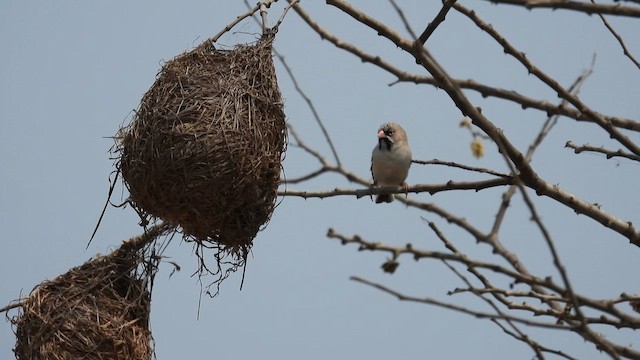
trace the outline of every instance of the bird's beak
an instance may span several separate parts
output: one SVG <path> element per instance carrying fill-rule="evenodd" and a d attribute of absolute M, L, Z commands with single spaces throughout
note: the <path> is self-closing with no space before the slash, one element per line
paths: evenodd
<path fill-rule="evenodd" d="M 387 138 L 387 137 L 386 133 L 382 130 L 379 130 L 378 135 L 377 135 L 379 140 L 380 139 Z"/>

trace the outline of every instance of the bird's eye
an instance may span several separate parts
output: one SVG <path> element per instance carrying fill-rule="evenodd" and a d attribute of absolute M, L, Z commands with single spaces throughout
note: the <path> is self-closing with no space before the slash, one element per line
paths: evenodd
<path fill-rule="evenodd" d="M 388 136 L 392 136 L 394 134 L 394 130 L 392 129 L 388 129 L 386 132 L 386 133 Z"/>

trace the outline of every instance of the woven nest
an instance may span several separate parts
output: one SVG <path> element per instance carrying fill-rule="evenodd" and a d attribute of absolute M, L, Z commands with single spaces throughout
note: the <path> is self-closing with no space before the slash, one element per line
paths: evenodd
<path fill-rule="evenodd" d="M 120 167 L 133 204 L 143 213 L 181 227 L 184 234 L 200 242 L 209 241 L 236 252 L 241 249 L 244 254 L 263 225 L 269 220 L 274 208 L 280 179 L 281 161 L 286 145 L 285 117 L 272 58 L 273 33 L 268 33 L 253 45 L 240 45 L 231 50 L 218 50 L 208 41 L 166 63 L 160 71 L 154 84 L 144 96 L 131 124 L 120 131 L 121 143 Z"/>
<path fill-rule="evenodd" d="M 145 279 L 149 272 L 139 272 L 141 257 L 135 252 L 117 251 L 110 255 L 98 257 L 85 263 L 50 281 L 46 281 L 36 287 L 24 301 L 21 314 L 12 320 L 16 330 L 17 343 L 14 351 L 17 359 L 33 360 L 72 359 L 151 359 L 153 352 L 149 327 L 150 295 L 146 288 Z"/>

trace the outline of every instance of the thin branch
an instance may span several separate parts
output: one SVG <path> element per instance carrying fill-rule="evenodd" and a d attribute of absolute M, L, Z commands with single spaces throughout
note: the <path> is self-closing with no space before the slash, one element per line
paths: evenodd
<path fill-rule="evenodd" d="M 268 28 L 267 17 L 267 7 L 265 3 L 261 1 L 259 4 L 260 10 L 261 21 L 262 29 L 262 33 L 265 34 Z"/>
<path fill-rule="evenodd" d="M 237 18 L 222 29 L 222 30 L 211 38 L 211 42 L 214 43 L 224 34 L 229 31 L 242 20 L 252 15 L 259 10 L 260 10 L 261 6 L 262 3 L 258 3 L 258 4 L 251 8 L 245 13 L 236 17 Z"/>
<path fill-rule="evenodd" d="M 525 8 L 529 10 L 539 8 L 560 9 L 576 11 L 585 13 L 589 15 L 594 14 L 606 14 L 629 17 L 640 17 L 640 8 L 625 6 L 618 4 L 607 5 L 603 4 L 593 4 L 569 0 L 484 0 L 496 4 L 504 4 L 517 5 Z"/>
<path fill-rule="evenodd" d="M 393 246 L 376 242 L 370 242 L 357 235 L 348 237 L 332 229 L 328 230 L 327 237 L 340 240 L 342 245 L 353 244 L 358 245 L 358 251 L 372 251 L 389 253 L 396 261 L 403 254 L 411 256 L 414 260 L 427 259 L 434 259 L 442 261 L 460 263 L 471 273 L 479 279 L 486 289 L 469 289 L 478 293 L 489 293 L 493 295 L 518 296 L 527 296 L 553 306 L 554 302 L 567 303 L 572 301 L 563 295 L 568 291 L 553 281 L 550 277 L 541 278 L 519 270 L 512 270 L 500 265 L 473 259 L 458 251 L 452 243 L 447 240 L 433 222 L 429 222 L 429 226 L 435 231 L 438 238 L 444 241 L 445 245 L 452 253 L 447 253 L 417 249 L 410 244 L 403 246 Z M 601 312 L 609 314 L 618 319 L 617 321 L 610 320 L 601 316 L 590 318 L 589 322 L 612 325 L 617 328 L 626 327 L 632 329 L 640 329 L 640 319 L 620 311 L 613 305 L 618 302 L 637 302 L 640 296 L 631 296 L 623 294 L 619 298 L 603 300 L 597 300 L 582 296 L 576 294 L 576 299 L 580 306 L 585 306 Z M 494 287 L 485 276 L 478 272 L 479 269 L 485 269 L 511 278 L 515 283 L 528 285 L 533 289 L 544 289 L 525 292 L 499 289 Z M 554 306 L 553 309 L 544 310 L 535 308 L 525 303 L 518 304 L 497 297 L 495 298 L 511 309 L 527 310 L 538 316 L 546 315 L 565 320 L 576 320 L 576 317 L 565 313 L 563 308 Z M 456 288 L 452 293 L 465 291 Z"/>
<path fill-rule="evenodd" d="M 145 229 L 144 233 L 138 236 L 130 238 L 130 239 L 123 241 L 123 243 L 117 251 L 125 251 L 138 250 L 142 248 L 150 243 L 159 237 L 165 234 L 170 231 L 175 229 L 175 226 L 164 222 Z"/>
<path fill-rule="evenodd" d="M 497 320 L 493 320 L 505 333 L 511 336 L 517 340 L 524 342 L 530 345 L 536 352 L 538 359 L 544 359 L 543 355 L 538 355 L 538 352 L 544 352 L 556 355 L 564 358 L 570 360 L 577 360 L 577 359 L 560 350 L 557 350 L 546 347 L 531 339 L 528 335 L 521 333 L 515 333 L 505 327 Z"/>
<path fill-rule="evenodd" d="M 341 164 L 337 151 L 320 116 L 311 99 L 303 90 L 300 86 L 295 75 L 282 54 L 274 47 L 273 50 L 274 53 L 285 69 L 294 86 L 295 89 L 304 100 L 312 113 L 316 122 L 320 128 L 333 154 L 337 164 Z M 288 4 L 275 27 L 276 29 L 280 24 L 291 7 L 296 7 L 300 0 L 287 0 Z M 262 22 L 255 16 L 252 18 L 259 24 Z M 248 0 L 244 0 L 245 5 L 250 8 Z"/>
<path fill-rule="evenodd" d="M 8 305 L 1 308 L 0 309 L 0 313 L 6 312 L 12 309 L 21 307 L 24 305 L 25 301 L 25 299 L 22 299 L 13 301 Z"/>
<path fill-rule="evenodd" d="M 611 137 L 615 139 L 636 155 L 640 155 L 640 147 L 600 115 L 581 102 L 579 98 L 573 95 L 566 89 L 565 89 L 554 79 L 535 66 L 527 59 L 525 54 L 517 49 L 512 45 L 489 24 L 480 19 L 474 11 L 457 3 L 453 5 L 457 11 L 466 16 L 477 25 L 481 29 L 491 36 L 497 42 L 501 45 L 506 53 L 512 56 L 517 60 L 527 69 L 528 73 L 535 76 L 544 83 L 556 92 L 561 99 L 565 99 L 579 111 L 585 113 L 607 132 Z"/>
<path fill-rule="evenodd" d="M 627 56 L 640 70 L 640 63 L 635 59 L 626 46 L 622 38 L 613 28 L 602 14 L 603 13 L 597 13 L 598 17 L 599 16 L 603 23 L 606 27 L 616 39 L 622 48 L 623 50 L 624 55 Z M 592 4 L 596 4 L 595 0 L 591 0 Z"/>
<path fill-rule="evenodd" d="M 489 169 L 470 166 L 449 161 L 443 161 L 436 159 L 431 160 L 412 160 L 413 163 L 424 165 L 441 165 L 450 167 L 459 168 L 465 170 L 493 175 L 499 177 L 508 178 L 512 176 L 507 174 L 502 173 Z"/>
<path fill-rule="evenodd" d="M 286 184 L 296 184 L 304 182 L 316 177 L 317 177 L 326 172 L 332 171 L 330 169 L 330 168 L 323 167 L 319 169 L 308 173 L 308 174 L 304 175 L 294 178 L 289 178 L 281 179 L 281 183 Z"/>
<path fill-rule="evenodd" d="M 497 240 L 498 233 L 503 221 L 512 198 L 516 191 L 516 186 L 513 185 L 503 194 L 501 203 L 496 215 L 490 235 L 493 238 Z M 551 130 L 557 123 L 559 116 L 557 115 L 552 115 L 547 118 L 536 138 L 529 147 L 525 156 L 526 161 L 530 162 L 535 152 Z M 589 76 L 593 73 L 593 69 L 595 64 L 595 54 L 591 66 L 584 71 L 574 82 L 569 88 L 572 93 L 577 95 L 581 87 Z M 566 100 L 562 100 L 560 103 L 561 106 L 566 104 Z"/>
<path fill-rule="evenodd" d="M 516 339 L 525 343 L 531 347 L 538 359 L 544 359 L 543 352 L 547 352 L 557 354 L 562 352 L 550 349 L 543 346 L 532 339 L 527 335 L 513 322 L 509 320 L 504 320 L 512 330 L 507 329 L 499 320 L 494 319 L 493 322 L 499 326 L 504 332 L 512 336 Z M 492 299 L 483 296 L 485 289 L 474 289 L 470 281 L 452 265 L 446 259 L 441 261 L 466 284 L 471 292 L 490 306 L 498 314 L 502 316 L 504 313 Z M 455 254 L 461 254 L 452 242 L 450 242 L 434 222 L 428 222 L 429 227 L 433 230 L 438 238 L 444 243 L 447 248 Z M 487 278 L 483 275 L 474 267 L 466 267 L 467 271 L 472 274 L 481 281 L 486 288 L 492 287 Z M 491 295 L 502 304 L 509 306 L 510 302 L 500 295 L 492 291 Z M 547 302 L 545 299 L 543 302 Z"/>
<path fill-rule="evenodd" d="M 531 286 L 535 285 L 544 287 L 555 293 L 560 294 L 564 293 L 565 289 L 561 286 L 557 284 L 549 277 L 543 279 L 530 274 L 526 274 L 518 271 L 509 269 L 503 266 L 493 263 L 473 259 L 461 253 L 447 253 L 417 249 L 409 244 L 397 247 L 381 243 L 368 242 L 358 235 L 352 237 L 348 237 L 339 233 L 333 229 L 329 229 L 327 233 L 327 237 L 340 240 L 343 245 L 350 244 L 357 244 L 359 251 L 371 251 L 386 252 L 392 254 L 397 257 L 402 254 L 410 255 L 415 260 L 426 258 L 451 261 L 463 264 L 470 268 L 485 269 L 505 276 L 512 279 L 516 283 L 523 283 Z M 545 312 L 548 316 L 552 313 Z"/>
<path fill-rule="evenodd" d="M 606 149 L 602 146 L 598 147 L 592 146 L 588 144 L 582 145 L 578 145 L 570 141 L 566 141 L 565 147 L 573 149 L 576 154 L 579 154 L 583 152 L 593 152 L 602 154 L 606 155 L 606 158 L 609 159 L 616 157 L 621 157 L 636 161 L 640 161 L 640 156 L 622 151 L 621 149 L 614 151 Z"/>
<path fill-rule="evenodd" d="M 283 11 L 279 19 L 274 27 L 276 29 L 278 29 L 280 25 L 283 21 L 290 8 L 298 3 L 301 0 L 288 0 L 288 4 Z M 245 4 L 247 4 L 247 0 L 245 0 Z"/>
<path fill-rule="evenodd" d="M 505 315 L 487 313 L 470 309 L 453 304 L 441 301 L 428 297 L 422 297 L 422 298 L 406 295 L 396 291 L 377 283 L 372 282 L 356 276 L 353 276 L 349 279 L 370 286 L 388 294 L 392 295 L 402 301 L 406 301 L 422 303 L 437 306 L 476 317 L 482 319 L 507 320 L 523 324 L 534 327 L 567 330 L 568 328 L 562 325 L 537 321 Z"/>
<path fill-rule="evenodd" d="M 427 28 L 424 31 L 419 37 L 419 41 L 424 45 L 428 39 L 435 30 L 445 19 L 448 12 L 452 6 L 457 0 L 445 0 L 443 6 L 437 15 L 432 22 L 428 24 Z"/>
<path fill-rule="evenodd" d="M 477 91 L 483 98 L 494 97 L 500 99 L 511 101 L 519 105 L 524 109 L 532 108 L 545 112 L 549 116 L 556 115 L 560 115 L 580 121 L 591 122 L 595 122 L 595 120 L 587 114 L 579 111 L 569 106 L 565 103 L 560 105 L 556 105 L 546 100 L 537 100 L 521 94 L 516 91 L 493 87 L 483 84 L 471 79 L 466 80 L 458 79 L 452 79 L 453 83 L 462 88 Z M 392 72 L 393 68 L 380 67 L 398 77 L 397 82 L 409 82 L 417 84 L 427 84 L 439 87 L 437 82 L 433 77 L 416 75 L 400 71 L 398 72 Z M 640 131 L 640 122 L 630 119 L 605 115 L 595 112 L 601 117 L 612 124 L 615 128 L 622 128 L 635 131 Z M 360 56 L 358 53 L 353 55 Z"/>
<path fill-rule="evenodd" d="M 532 219 L 540 231 L 551 253 L 554 265 L 560 274 L 566 290 L 566 295 L 570 300 L 580 325 L 576 331 L 581 334 L 584 338 L 592 342 L 604 350 L 615 359 L 619 358 L 616 351 L 610 343 L 604 339 L 598 334 L 593 332 L 587 325 L 586 321 L 581 309 L 569 277 L 565 267 L 561 260 L 553 240 L 548 230 L 542 221 L 533 202 L 529 197 L 522 183 L 516 182 L 522 196 L 531 214 Z"/>
<path fill-rule="evenodd" d="M 320 128 L 322 132 L 324 137 L 330 148 L 336 162 L 340 167 L 341 162 L 336 149 L 330 136 L 322 120 L 311 99 L 303 90 L 300 86 L 294 74 L 288 64 L 285 60 L 284 56 L 274 49 L 274 53 L 285 69 L 291 80 L 296 90 L 306 103 L 312 114 L 317 124 Z"/>
<path fill-rule="evenodd" d="M 329 161 L 317 151 L 313 149 L 306 144 L 299 135 L 295 129 L 292 124 L 288 123 L 287 126 L 288 134 L 293 138 L 295 142 L 295 146 L 296 146 L 302 149 L 310 155 L 317 159 L 324 167 L 330 167 Z"/>

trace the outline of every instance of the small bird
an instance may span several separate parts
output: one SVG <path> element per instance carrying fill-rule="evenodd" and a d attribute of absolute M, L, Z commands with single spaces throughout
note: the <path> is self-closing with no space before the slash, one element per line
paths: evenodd
<path fill-rule="evenodd" d="M 407 134 L 401 126 L 395 123 L 385 123 L 378 129 L 378 143 L 372 152 L 371 169 L 375 186 L 384 187 L 400 187 L 407 188 L 406 179 L 411 165 L 412 155 L 408 142 Z M 395 197 L 391 194 L 381 194 L 376 196 L 376 203 L 392 202 Z"/>

